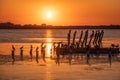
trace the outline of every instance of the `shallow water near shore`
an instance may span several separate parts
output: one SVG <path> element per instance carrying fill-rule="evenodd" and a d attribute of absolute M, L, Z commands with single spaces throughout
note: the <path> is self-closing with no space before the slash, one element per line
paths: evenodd
<path fill-rule="evenodd" d="M 41 29 L 43 30 L 39 29 L 32 29 L 34 30 L 29 29 L 25 30 L 26 29 L 15 29 L 11 30 L 7 29 L 1 29 L 0 32 L 0 54 L 10 54 L 11 52 L 11 47 L 13 44 L 16 48 L 16 54 L 19 54 L 19 48 L 22 46 L 24 46 L 24 55 L 30 54 L 29 53 L 30 45 L 33 45 L 34 48 L 34 50 L 37 45 L 40 49 L 41 42 L 43 42 L 47 43 L 47 46 L 50 47 L 52 46 L 51 42 L 61 42 L 66 43 L 67 41 L 67 34 L 69 31 L 69 29 Z M 102 44 L 103 47 L 108 47 L 108 48 L 112 45 L 110 44 L 120 45 L 120 33 L 119 29 L 104 29 L 104 34 Z M 77 42 L 80 36 L 82 30 L 84 33 L 85 34 L 86 29 L 72 29 L 71 32 L 71 43 L 73 38 L 73 34 L 76 30 L 77 31 L 76 38 L 76 42 Z M 91 29 L 90 28 L 88 36 L 89 35 L 90 37 L 90 33 L 91 34 L 93 30 L 96 31 L 96 29 L 94 30 L 95 29 Z"/>
<path fill-rule="evenodd" d="M 62 29 L 58 30 L 54 29 L 52 30 L 0 30 L 0 62 L 0 80 L 120 80 L 120 75 L 119 77 L 120 71 L 120 60 L 113 61 L 111 67 L 110 65 L 107 58 L 101 57 L 100 56 L 100 60 L 91 59 L 91 64 L 89 64 L 89 65 L 85 63 L 85 59 L 78 61 L 73 60 L 71 65 L 69 65 L 68 60 L 65 60 L 61 61 L 60 65 L 56 64 L 55 59 L 50 59 L 50 50 L 52 47 L 52 42 L 62 42 L 66 43 L 67 39 L 67 34 L 69 30 L 68 29 L 64 30 Z M 120 31 L 118 30 L 105 30 L 105 34 L 102 43 L 103 43 L 102 46 L 105 47 L 110 48 L 111 44 L 120 45 L 120 36 L 119 38 Z M 42 58 L 39 58 L 39 63 L 36 62 L 35 58 L 31 62 L 29 54 L 31 44 L 33 47 L 33 56 L 35 57 L 36 53 L 36 47 L 38 47 L 39 53 L 40 55 L 41 53 L 41 42 L 45 42 L 46 48 L 45 53 L 46 51 L 46 62 L 43 61 Z M 12 64 L 11 57 L 12 45 L 14 45 L 15 49 L 15 54 L 17 59 L 14 64 L 15 65 Z M 20 61 L 19 59 L 20 51 L 20 47 L 23 46 L 24 57 L 24 61 Z M 76 41 L 78 40 L 81 30 L 73 29 L 72 32 L 77 31 L 77 36 Z M 91 32 L 93 30 L 90 30 L 90 34 Z M 120 59 L 120 56 L 117 57 Z"/>
<path fill-rule="evenodd" d="M 72 79 L 79 80 L 119 80 L 120 78 L 119 73 L 120 75 L 120 63 L 118 62 L 113 63 L 113 65 L 111 68 L 108 64 L 104 63 L 95 64 L 91 66 L 85 64 L 77 65 L 71 65 L 71 66 L 67 64 L 63 63 L 59 65 L 56 65 L 53 60 L 48 60 L 47 63 L 42 62 L 37 64 L 37 63 L 33 61 L 31 62 L 25 61 L 21 62 L 21 61 L 16 62 L 13 66 L 11 63 L 3 64 L 5 65 L 0 65 L 0 80 L 62 80 L 60 79 L 65 80 L 74 80 Z"/>

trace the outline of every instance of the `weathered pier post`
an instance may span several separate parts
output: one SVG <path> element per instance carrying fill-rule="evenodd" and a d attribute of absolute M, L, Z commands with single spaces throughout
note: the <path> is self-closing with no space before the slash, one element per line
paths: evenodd
<path fill-rule="evenodd" d="M 31 44 L 30 49 L 30 58 L 32 62 L 33 56 L 33 48 Z"/>
<path fill-rule="evenodd" d="M 23 61 L 23 47 L 24 46 L 20 47 L 20 60 Z"/>
<path fill-rule="evenodd" d="M 85 35 L 83 40 L 82 45 L 81 47 L 85 47 L 87 43 L 88 35 L 88 30 L 86 30 Z"/>
<path fill-rule="evenodd" d="M 91 36 L 90 34 L 90 39 L 88 44 L 90 47 L 91 43 L 91 42 L 94 36 L 94 32 L 93 30 Z"/>
<path fill-rule="evenodd" d="M 111 46 L 109 50 L 108 56 L 108 60 L 111 68 L 112 63 L 112 59 L 113 51 L 113 46 Z"/>
<path fill-rule="evenodd" d="M 102 46 L 102 41 L 104 33 L 104 31 L 102 30 L 99 37 L 98 44 L 100 46 Z"/>
<path fill-rule="evenodd" d="M 97 39 L 99 34 L 99 31 L 96 31 L 95 36 L 93 42 L 93 43 L 96 47 L 97 43 Z"/>
<path fill-rule="evenodd" d="M 15 60 L 15 48 L 12 44 L 12 49 L 11 53 L 12 59 L 12 64 L 14 64 Z"/>
<path fill-rule="evenodd" d="M 73 35 L 73 40 L 72 44 L 74 47 L 75 43 L 75 39 L 77 31 L 75 31 Z"/>
<path fill-rule="evenodd" d="M 38 58 L 39 60 L 38 48 L 37 46 L 36 49 L 36 62 L 39 63 Z"/>
<path fill-rule="evenodd" d="M 67 36 L 68 42 L 68 46 L 70 46 L 70 40 L 71 34 L 71 30 L 69 30 L 68 37 Z"/>
<path fill-rule="evenodd" d="M 58 44 L 56 48 L 56 64 L 58 64 L 59 66 L 60 62 L 60 44 Z"/>
<path fill-rule="evenodd" d="M 81 32 L 78 44 L 77 48 L 79 48 L 79 46 L 80 46 L 82 41 L 83 31 L 81 31 Z"/>

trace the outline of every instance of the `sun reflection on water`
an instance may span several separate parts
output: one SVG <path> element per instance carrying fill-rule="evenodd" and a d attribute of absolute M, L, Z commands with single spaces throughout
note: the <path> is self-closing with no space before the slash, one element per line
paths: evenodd
<path fill-rule="evenodd" d="M 47 52 L 46 50 L 47 56 L 48 57 L 52 56 L 51 55 L 52 44 L 51 43 L 47 43 L 46 46 L 46 48 Z"/>
<path fill-rule="evenodd" d="M 51 56 L 52 48 L 52 44 L 51 41 L 52 43 L 52 38 L 49 37 L 53 37 L 52 36 L 51 32 L 52 34 L 51 30 L 46 30 L 46 38 L 47 36 L 46 40 L 47 44 L 46 42 L 46 53 L 47 57 L 50 57 Z"/>

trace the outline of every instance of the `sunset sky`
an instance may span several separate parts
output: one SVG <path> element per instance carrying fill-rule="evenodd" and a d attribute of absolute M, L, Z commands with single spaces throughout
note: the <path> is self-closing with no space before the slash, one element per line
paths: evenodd
<path fill-rule="evenodd" d="M 0 0 L 0 22 L 12 22 L 16 24 L 44 24 L 42 23 L 53 25 L 101 25 L 116 24 L 120 24 L 120 0 Z"/>

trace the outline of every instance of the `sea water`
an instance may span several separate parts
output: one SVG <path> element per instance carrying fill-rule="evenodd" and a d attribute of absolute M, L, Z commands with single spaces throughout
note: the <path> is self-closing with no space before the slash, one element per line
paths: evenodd
<path fill-rule="evenodd" d="M 24 46 L 24 52 L 25 54 L 29 54 L 30 45 L 33 45 L 34 49 L 34 51 L 37 46 L 38 46 L 40 51 L 40 48 L 41 42 L 45 42 L 48 43 L 47 46 L 46 52 L 49 52 L 50 54 L 49 48 L 53 45 L 49 43 L 54 42 L 67 42 L 67 35 L 70 29 L 1 29 L 0 32 L 0 54 L 9 54 L 11 53 L 12 47 L 10 46 L 14 45 L 16 48 L 16 54 L 19 54 L 19 48 L 22 46 Z M 104 47 L 110 47 L 111 43 L 112 44 L 120 45 L 120 30 L 118 29 L 103 29 L 104 31 L 103 41 L 102 42 Z M 71 39 L 73 39 L 73 34 L 76 30 L 77 31 L 76 38 L 76 42 L 77 42 L 80 36 L 82 30 L 84 32 L 83 36 L 85 35 L 85 31 L 88 29 L 71 29 Z M 89 32 L 88 36 L 90 37 L 90 36 L 92 32 L 93 31 L 100 30 L 102 29 L 89 29 L 88 28 Z"/>

